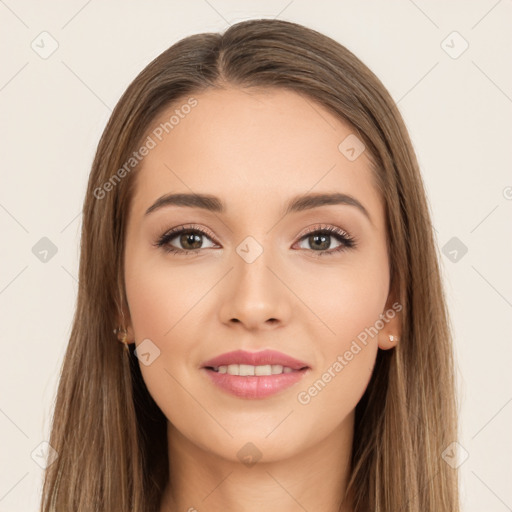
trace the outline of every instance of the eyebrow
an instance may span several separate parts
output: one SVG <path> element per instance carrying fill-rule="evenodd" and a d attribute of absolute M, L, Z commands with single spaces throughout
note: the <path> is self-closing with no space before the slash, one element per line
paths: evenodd
<path fill-rule="evenodd" d="M 283 216 L 290 213 L 302 211 L 328 205 L 345 205 L 352 206 L 356 208 L 367 217 L 369 221 L 373 224 L 372 220 L 369 213 L 362 203 L 352 196 L 341 193 L 313 193 L 311 194 L 301 195 L 291 198 L 284 209 Z M 205 194 L 197 194 L 180 193 L 176 194 L 167 194 L 160 197 L 146 210 L 145 216 L 161 208 L 168 206 L 174 206 L 205 209 L 205 210 L 218 213 L 224 213 L 226 210 L 224 203 L 216 196 Z"/>

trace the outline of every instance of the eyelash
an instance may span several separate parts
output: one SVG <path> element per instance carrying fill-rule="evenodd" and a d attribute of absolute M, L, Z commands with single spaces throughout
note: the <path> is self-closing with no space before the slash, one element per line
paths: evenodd
<path fill-rule="evenodd" d="M 339 247 L 330 250 L 316 251 L 310 249 L 309 251 L 315 254 L 314 258 L 329 255 L 333 255 L 349 249 L 357 247 L 357 240 L 344 231 L 334 226 L 320 227 L 316 227 L 308 230 L 299 240 L 299 242 L 313 234 L 320 235 L 326 235 L 334 237 L 341 243 Z M 182 226 L 171 230 L 163 234 L 153 245 L 166 251 L 164 252 L 187 256 L 191 254 L 197 255 L 201 249 L 189 250 L 181 249 L 168 245 L 170 241 L 183 233 L 198 233 L 211 239 L 213 238 L 207 231 L 195 225 L 189 226 Z"/>

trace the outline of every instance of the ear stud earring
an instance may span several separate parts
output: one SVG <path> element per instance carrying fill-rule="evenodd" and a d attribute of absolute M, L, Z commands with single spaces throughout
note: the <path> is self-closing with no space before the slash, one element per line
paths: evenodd
<path fill-rule="evenodd" d="M 126 329 L 122 327 L 117 328 L 112 331 L 117 335 L 118 342 L 119 340 L 124 346 L 125 351 L 128 352 L 129 348 L 127 340 L 127 333 Z"/>

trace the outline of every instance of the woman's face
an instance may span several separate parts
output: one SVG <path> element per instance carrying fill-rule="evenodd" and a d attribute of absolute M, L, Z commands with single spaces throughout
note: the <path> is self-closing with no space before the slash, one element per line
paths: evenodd
<path fill-rule="evenodd" d="M 289 457 L 352 428 L 354 409 L 367 387 L 379 347 L 387 348 L 385 333 L 400 334 L 388 296 L 390 276 L 386 240 L 384 205 L 373 183 L 368 155 L 351 129 L 318 104 L 288 90 L 224 89 L 206 91 L 169 108 L 153 123 L 148 153 L 139 165 L 136 189 L 130 208 L 125 251 L 125 279 L 129 310 L 129 331 L 138 348 L 139 363 L 147 388 L 183 442 L 235 462 L 247 455 L 271 461 Z M 308 369 L 277 375 L 236 376 L 204 368 L 206 361 L 237 349 L 251 353 L 273 350 L 303 362 Z M 352 201 L 305 202 L 287 211 L 295 199 L 312 194 L 341 194 L 353 197 Z M 254 361 L 259 364 L 242 367 L 242 372 L 281 372 L 274 360 Z M 192 195 L 188 201 L 151 206 L 168 194 Z M 159 247 L 158 241 L 171 230 L 184 226 L 189 231 L 169 235 Z M 216 196 L 214 201 L 192 201 L 196 195 Z"/>

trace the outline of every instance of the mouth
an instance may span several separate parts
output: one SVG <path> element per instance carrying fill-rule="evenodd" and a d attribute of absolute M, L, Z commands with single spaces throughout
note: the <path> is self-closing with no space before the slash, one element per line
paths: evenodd
<path fill-rule="evenodd" d="M 248 399 L 263 399 L 279 393 L 297 384 L 311 369 L 306 363 L 281 352 L 270 350 L 265 350 L 258 352 L 249 352 L 242 349 L 222 354 L 204 363 L 199 370 L 208 377 L 207 381 L 223 392 L 239 398 Z"/>

